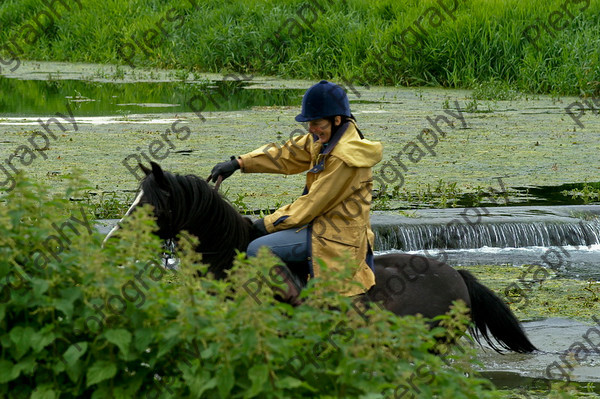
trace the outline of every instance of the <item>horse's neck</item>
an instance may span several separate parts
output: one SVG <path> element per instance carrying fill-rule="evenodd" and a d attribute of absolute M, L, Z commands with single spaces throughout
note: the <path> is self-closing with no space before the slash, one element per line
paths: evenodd
<path fill-rule="evenodd" d="M 210 204 L 198 217 L 190 218 L 186 221 L 184 229 L 197 236 L 200 242 L 197 250 L 203 253 L 205 260 L 216 268 L 230 268 L 236 251 L 246 251 L 250 238 L 251 225 L 227 202 L 216 192 L 211 189 L 208 192 Z M 193 205 L 189 204 L 187 212 L 191 212 Z"/>

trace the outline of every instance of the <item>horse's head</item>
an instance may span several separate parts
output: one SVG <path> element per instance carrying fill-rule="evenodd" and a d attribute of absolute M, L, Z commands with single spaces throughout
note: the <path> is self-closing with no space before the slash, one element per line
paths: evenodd
<path fill-rule="evenodd" d="M 151 162 L 151 169 L 139 164 L 146 176 L 142 181 L 140 185 L 140 189 L 135 199 L 123 217 L 112 230 L 108 233 L 103 242 L 104 244 L 119 229 L 119 225 L 125 218 L 129 216 L 139 207 L 145 204 L 149 204 L 153 206 L 158 228 L 157 235 L 162 239 L 168 239 L 173 238 L 178 233 L 173 231 L 172 227 L 173 223 L 172 216 L 173 211 L 172 192 L 172 184 L 175 176 L 168 172 L 164 171 L 157 163 Z"/>
<path fill-rule="evenodd" d="M 146 176 L 141 182 L 139 194 L 123 218 L 130 215 L 140 206 L 147 204 L 152 205 L 157 222 L 158 229 L 157 234 L 162 240 L 173 239 L 184 229 L 200 241 L 196 249 L 211 266 L 209 270 L 219 277 L 225 276 L 223 270 L 230 267 L 236 250 L 245 251 L 249 242 L 253 238 L 252 221 L 242 216 L 226 201 L 220 196 L 215 187 L 211 187 L 206 181 L 194 175 L 175 175 L 164 170 L 157 164 L 151 161 L 151 169 L 139 164 Z M 103 241 L 105 242 L 120 228 L 118 223 Z"/>
<path fill-rule="evenodd" d="M 141 195 L 140 200 L 137 206 L 149 204 L 153 207 L 158 229 L 157 235 L 162 239 L 170 239 L 175 237 L 179 231 L 174 224 L 174 209 L 176 205 L 174 201 L 176 196 L 174 192 L 178 186 L 176 182 L 176 176 L 171 173 L 164 171 L 156 162 L 151 162 L 151 170 L 140 163 L 139 165 L 146 176 L 142 181 L 140 185 L 140 191 Z"/>

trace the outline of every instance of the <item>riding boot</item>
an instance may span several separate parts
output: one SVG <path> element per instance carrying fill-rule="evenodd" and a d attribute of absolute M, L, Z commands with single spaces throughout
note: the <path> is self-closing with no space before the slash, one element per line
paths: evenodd
<path fill-rule="evenodd" d="M 286 266 L 279 266 L 274 266 L 272 270 L 281 278 L 281 282 L 286 284 L 287 290 L 282 289 L 277 287 L 273 287 L 275 294 L 275 298 L 280 301 L 291 304 L 293 306 L 299 306 L 304 302 L 298 297 L 300 296 L 301 288 L 299 284 L 295 281 L 293 275 Z"/>

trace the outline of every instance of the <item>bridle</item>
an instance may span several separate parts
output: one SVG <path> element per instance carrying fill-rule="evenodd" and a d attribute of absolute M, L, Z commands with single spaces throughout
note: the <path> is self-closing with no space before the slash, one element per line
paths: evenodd
<path fill-rule="evenodd" d="M 162 216 L 164 220 L 166 215 L 166 224 L 165 228 L 168 238 L 163 240 L 163 246 L 164 250 L 162 256 L 164 268 L 170 269 L 169 263 L 169 259 L 174 259 L 174 256 L 177 245 L 175 238 L 173 223 L 173 211 L 169 205 L 165 209 L 160 209 L 155 212 L 157 212 L 156 217 Z M 125 214 L 110 231 L 102 241 L 102 248 L 108 240 L 120 227 L 121 222 L 132 213 L 135 208 L 139 205 L 144 195 L 143 189 L 141 189 L 131 206 Z M 217 193 L 223 180 L 222 176 L 218 176 L 217 180 L 213 188 Z M 201 252 L 206 255 L 215 255 L 219 254 L 219 251 Z M 207 184 L 210 180 L 210 176 L 207 181 Z M 167 193 L 168 197 L 171 193 Z"/>
<path fill-rule="evenodd" d="M 177 246 L 177 242 L 174 237 L 175 237 L 172 221 L 172 216 L 173 212 L 171 207 L 167 207 L 166 211 L 168 212 L 167 223 L 167 233 L 170 238 L 165 239 L 163 242 L 163 246 L 164 250 L 162 256 L 165 268 L 170 269 L 169 263 L 169 259 L 176 259 L 174 255 L 176 251 Z M 219 175 L 213 188 L 217 193 L 223 180 L 223 176 Z M 217 251 L 202 251 L 202 254 L 207 255 L 216 255 L 220 253 Z M 211 178 L 210 176 L 206 181 L 208 183 L 210 182 Z M 160 211 L 165 212 L 165 209 Z"/>

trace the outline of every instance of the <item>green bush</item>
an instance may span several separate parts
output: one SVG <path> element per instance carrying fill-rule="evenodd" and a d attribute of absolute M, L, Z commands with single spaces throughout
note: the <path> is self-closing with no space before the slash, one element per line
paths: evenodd
<path fill-rule="evenodd" d="M 79 203 L 65 199 L 81 194 L 72 184 L 63 197 L 50 197 L 47 188 L 20 179 L 15 189 L 4 196 L 0 209 L 0 280 L 2 288 L 0 306 L 0 396 L 12 398 L 128 398 L 132 397 L 283 398 L 297 397 L 348 398 L 397 397 L 405 388 L 421 397 L 479 398 L 498 397 L 488 381 L 473 375 L 472 348 L 461 344 L 456 351 L 440 344 L 435 339 L 464 330 L 464 306 L 457 304 L 455 310 L 440 319 L 442 326 L 430 330 L 421 317 L 398 317 L 374 307 L 365 314 L 356 310 L 351 299 L 339 297 L 330 287 L 336 280 L 326 278 L 308 285 L 305 304 L 295 308 L 275 301 L 266 283 L 258 291 L 259 283 L 270 280 L 269 273 L 276 260 L 266 253 L 248 261 L 240 254 L 227 282 L 195 277 L 197 272 L 206 270 L 192 249 L 193 240 L 181 240 L 180 253 L 180 272 L 165 270 L 156 261 L 162 245 L 151 233 L 156 227 L 147 207 L 130 217 L 116 239 L 101 247 L 103 237 L 89 228 L 88 210 Z M 434 347 L 441 355 L 429 353 Z M 252 283 L 252 290 L 242 289 Z"/>

